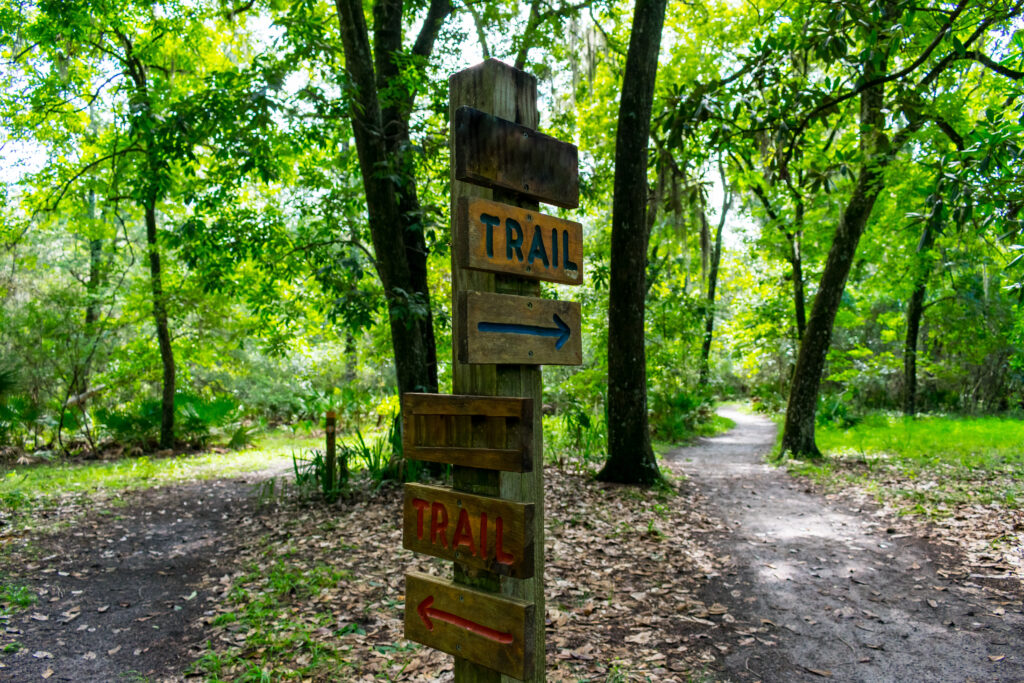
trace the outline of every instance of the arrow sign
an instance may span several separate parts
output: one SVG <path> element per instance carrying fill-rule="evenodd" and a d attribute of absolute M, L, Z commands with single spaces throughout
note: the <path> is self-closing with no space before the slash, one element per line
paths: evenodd
<path fill-rule="evenodd" d="M 460 300 L 462 333 L 460 339 L 460 362 L 478 364 L 579 365 L 582 361 L 582 348 L 580 332 L 580 303 L 480 292 L 464 292 Z"/>
<path fill-rule="evenodd" d="M 451 581 L 419 573 L 407 573 L 406 578 L 405 611 L 405 638 L 457 656 L 522 680 L 531 677 L 534 665 L 532 632 L 535 607 L 532 603 L 507 596 L 492 594 L 455 584 Z"/>
<path fill-rule="evenodd" d="M 470 620 L 432 607 L 434 596 L 427 596 L 416 609 L 428 630 L 433 630 L 432 617 L 499 643 L 508 645 L 512 643 L 514 639 L 511 633 L 501 632 Z"/>
<path fill-rule="evenodd" d="M 558 314 L 553 314 L 553 322 L 557 327 L 553 328 L 518 324 L 483 322 L 478 323 L 477 329 L 482 332 L 531 335 L 545 337 L 557 337 L 555 346 L 556 350 L 561 349 L 571 336 L 571 329 Z"/>

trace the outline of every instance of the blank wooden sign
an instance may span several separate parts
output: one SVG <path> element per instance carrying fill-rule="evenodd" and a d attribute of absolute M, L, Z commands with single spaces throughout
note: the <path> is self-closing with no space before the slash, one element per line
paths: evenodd
<path fill-rule="evenodd" d="M 420 573 L 408 573 L 406 577 L 405 616 L 405 638 L 412 640 L 522 680 L 533 674 L 533 604 L 514 598 L 485 593 Z"/>
<path fill-rule="evenodd" d="M 492 188 L 503 188 L 557 206 L 573 209 L 579 206 L 578 153 L 576 146 L 537 132 L 532 129 L 464 105 L 457 110 L 454 123 L 455 145 L 455 179 Z"/>
<path fill-rule="evenodd" d="M 528 398 L 407 393 L 402 396 L 403 430 L 403 452 L 407 458 L 478 468 L 514 472 L 532 471 L 534 401 Z"/>
<path fill-rule="evenodd" d="M 582 284 L 583 235 L 580 223 L 542 214 L 538 212 L 480 198 L 463 198 L 459 201 L 455 242 L 462 267 L 491 272 L 510 274 L 525 278 L 574 285 Z"/>
<path fill-rule="evenodd" d="M 471 364 L 578 365 L 582 363 L 581 310 L 580 303 L 471 291 L 464 292 L 460 300 L 462 329 L 457 337 L 462 344 L 459 350 L 461 362 Z"/>
<path fill-rule="evenodd" d="M 532 577 L 534 573 L 534 558 L 533 527 L 534 505 L 456 491 L 444 487 L 407 483 L 404 490 L 403 525 L 403 548 L 458 562 L 465 565 L 520 579 Z"/>

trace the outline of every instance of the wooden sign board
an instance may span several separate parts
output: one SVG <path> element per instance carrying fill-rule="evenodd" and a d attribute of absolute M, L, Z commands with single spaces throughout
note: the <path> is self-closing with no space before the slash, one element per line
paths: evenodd
<path fill-rule="evenodd" d="M 471 364 L 577 365 L 582 364 L 581 321 L 580 303 L 472 291 L 463 293 L 459 303 L 461 328 L 459 336 L 461 362 Z"/>
<path fill-rule="evenodd" d="M 403 525 L 403 548 L 461 563 L 465 565 L 520 579 L 532 577 L 534 570 L 533 518 L 535 505 L 454 491 L 444 487 L 407 483 L 404 490 Z"/>
<path fill-rule="evenodd" d="M 402 396 L 403 430 L 403 453 L 407 458 L 478 468 L 514 472 L 532 471 L 533 461 L 533 399 L 523 398 L 407 393 Z M 469 447 L 467 437 L 471 437 L 477 443 Z"/>
<path fill-rule="evenodd" d="M 578 285 L 582 283 L 583 236 L 581 223 L 545 215 L 538 212 L 483 199 L 463 197 L 459 201 L 455 238 L 461 264 L 467 268 L 565 284 Z"/>
<path fill-rule="evenodd" d="M 576 146 L 543 134 L 525 126 L 491 115 L 464 105 L 456 110 L 454 126 L 455 142 L 454 179 L 492 188 L 503 188 L 551 204 L 565 208 L 577 208 L 579 204 L 578 153 Z"/>
<path fill-rule="evenodd" d="M 533 675 L 533 641 L 534 606 L 526 601 L 482 592 L 423 574 L 410 573 L 406 575 L 405 616 L 405 638 L 444 651 L 521 680 Z"/>

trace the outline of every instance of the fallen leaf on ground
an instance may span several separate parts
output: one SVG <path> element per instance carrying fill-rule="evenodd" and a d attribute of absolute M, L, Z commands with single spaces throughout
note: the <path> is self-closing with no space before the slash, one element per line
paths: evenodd
<path fill-rule="evenodd" d="M 806 667 L 802 667 L 808 672 L 822 677 L 832 677 L 832 672 L 828 670 L 823 670 Z"/>

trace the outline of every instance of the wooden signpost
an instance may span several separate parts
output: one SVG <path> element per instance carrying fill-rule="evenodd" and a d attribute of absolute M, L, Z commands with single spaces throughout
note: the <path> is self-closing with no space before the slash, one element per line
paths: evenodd
<path fill-rule="evenodd" d="M 406 578 L 405 621 L 407 638 L 453 654 L 499 673 L 503 673 L 518 679 L 526 679 L 532 671 L 532 662 L 528 654 L 533 643 L 534 605 L 526 601 L 505 598 L 418 573 L 408 573 Z"/>
<path fill-rule="evenodd" d="M 533 400 L 526 398 L 485 397 L 406 393 L 403 397 L 403 451 L 406 456 L 412 459 L 512 472 L 531 471 L 533 463 Z M 479 431 L 483 441 L 473 446 L 460 445 L 457 435 L 470 433 L 474 420 L 485 423 Z"/>
<path fill-rule="evenodd" d="M 579 365 L 582 361 L 581 326 L 581 311 L 579 303 L 482 292 L 463 292 L 459 300 L 461 324 L 458 349 L 460 361 L 471 364 L 497 363 L 506 364 L 539 364 Z"/>
<path fill-rule="evenodd" d="M 447 488 L 410 483 L 405 489 L 403 547 L 504 575 L 522 579 L 533 575 L 533 505 L 453 491 Z"/>
<path fill-rule="evenodd" d="M 453 395 L 404 394 L 403 399 L 403 441 L 405 457 L 452 464 L 452 488 L 407 483 L 403 511 L 403 544 L 407 549 L 454 561 L 454 581 L 413 573 L 406 575 L 405 637 L 455 655 L 455 680 L 459 683 L 498 682 L 503 676 L 532 681 L 545 680 L 543 557 L 543 446 L 539 407 L 542 397 L 540 366 L 544 364 L 581 364 L 580 304 L 540 298 L 539 280 L 580 285 L 583 275 L 582 225 L 538 212 L 538 201 L 569 209 L 579 204 L 577 147 L 537 132 L 536 78 L 494 59 L 450 77 L 452 172 Z"/>
<path fill-rule="evenodd" d="M 464 237 L 457 245 L 460 249 L 458 256 L 462 267 L 574 285 L 582 284 L 582 224 L 480 198 L 464 198 L 458 205 L 457 222 L 457 233 Z"/>

